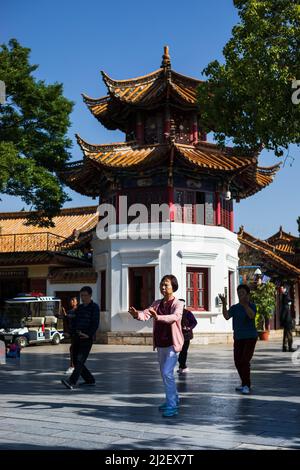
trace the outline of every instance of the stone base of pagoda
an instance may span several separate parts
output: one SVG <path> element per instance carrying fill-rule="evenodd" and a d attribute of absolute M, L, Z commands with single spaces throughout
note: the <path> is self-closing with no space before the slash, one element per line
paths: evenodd
<path fill-rule="evenodd" d="M 152 347 L 152 333 L 124 332 L 109 332 L 105 333 L 99 333 L 97 336 L 96 343 L 100 344 L 123 345 L 142 345 L 140 346 L 151 345 Z M 195 334 L 193 340 L 191 344 L 203 345 L 210 344 L 222 344 L 226 343 L 227 344 L 232 343 L 232 333 L 202 333 L 200 334 Z"/>
<path fill-rule="evenodd" d="M 129 345 L 152 346 L 152 333 L 124 332 L 107 332 L 105 333 L 97 333 L 96 344 L 119 345 Z M 232 332 L 228 333 L 216 333 L 204 332 L 194 334 L 194 337 L 191 343 L 191 347 L 194 345 L 223 344 L 233 344 L 233 337 Z M 270 340 L 278 340 L 282 338 L 282 330 L 270 330 Z"/>

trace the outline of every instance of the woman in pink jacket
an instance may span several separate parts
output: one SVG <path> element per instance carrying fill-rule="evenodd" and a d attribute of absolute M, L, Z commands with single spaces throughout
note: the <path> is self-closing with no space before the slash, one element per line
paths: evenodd
<path fill-rule="evenodd" d="M 146 322 L 149 318 L 153 318 L 153 349 L 157 349 L 160 369 L 165 389 L 166 398 L 166 402 L 159 407 L 159 410 L 163 412 L 163 417 L 170 417 L 178 414 L 178 408 L 179 400 L 174 375 L 174 371 L 177 361 L 177 354 L 181 351 L 184 341 L 184 339 L 181 327 L 181 322 L 184 303 L 175 298 L 174 293 L 178 288 L 178 282 L 175 276 L 171 275 L 165 275 L 160 282 L 160 289 L 163 299 L 154 301 L 150 307 L 142 312 L 137 311 L 134 307 L 129 307 L 129 312 L 135 319 Z"/>

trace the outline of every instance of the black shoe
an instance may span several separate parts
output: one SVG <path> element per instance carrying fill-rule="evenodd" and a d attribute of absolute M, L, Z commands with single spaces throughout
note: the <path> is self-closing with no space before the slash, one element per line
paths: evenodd
<path fill-rule="evenodd" d="M 79 386 L 95 386 L 96 382 L 95 381 L 93 382 L 88 382 L 84 381 L 84 382 L 79 383 Z"/>
<path fill-rule="evenodd" d="M 287 352 L 287 348 L 283 347 L 282 350 L 282 352 Z"/>
<path fill-rule="evenodd" d="M 67 388 L 71 390 L 75 389 L 74 388 L 74 385 L 69 382 L 69 381 L 65 379 L 61 379 L 61 383 Z"/>
<path fill-rule="evenodd" d="M 295 348 L 289 348 L 288 352 L 289 351 L 290 352 L 294 352 L 298 350 Z"/>

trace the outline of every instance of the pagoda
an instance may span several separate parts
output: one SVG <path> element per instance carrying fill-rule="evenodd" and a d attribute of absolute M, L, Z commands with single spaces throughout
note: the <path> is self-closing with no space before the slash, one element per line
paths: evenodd
<path fill-rule="evenodd" d="M 127 314 L 129 304 L 141 309 L 160 296 L 159 281 L 162 275 L 173 272 L 178 278 L 180 287 L 177 294 L 186 300 L 186 305 L 201 318 L 198 327 L 200 331 L 228 333 L 232 327 L 224 322 L 218 299 L 218 292 L 226 292 L 230 303 L 235 301 L 239 243 L 234 230 L 233 201 L 249 197 L 269 185 L 280 165 L 265 168 L 258 165 L 258 154 L 237 155 L 232 148 L 221 149 L 208 141 L 201 124 L 201 111 L 197 99 L 197 91 L 200 81 L 178 73 L 172 70 L 168 47 L 164 47 L 161 68 L 147 75 L 127 80 L 114 80 L 102 71 L 102 77 L 109 93 L 105 97 L 93 98 L 83 94 L 83 100 L 94 117 L 109 130 L 120 129 L 125 135 L 124 142 L 108 144 L 90 144 L 77 135 L 77 141 L 83 152 L 83 160 L 69 164 L 62 177 L 69 187 L 82 194 L 99 198 L 99 203 L 112 203 L 117 209 L 121 196 L 126 196 L 128 207 L 139 202 L 149 208 L 154 204 L 167 204 L 170 209 L 169 218 L 156 220 L 157 224 L 169 222 L 170 235 L 168 240 L 158 237 L 135 239 L 114 239 L 100 240 L 95 233 L 93 242 L 94 264 L 100 284 L 99 290 L 105 298 L 105 307 L 103 332 L 131 332 L 136 330 L 137 325 Z M 147 324 L 142 323 L 137 326 L 141 333 L 150 331 Z M 115 225 L 122 224 L 118 218 Z"/>

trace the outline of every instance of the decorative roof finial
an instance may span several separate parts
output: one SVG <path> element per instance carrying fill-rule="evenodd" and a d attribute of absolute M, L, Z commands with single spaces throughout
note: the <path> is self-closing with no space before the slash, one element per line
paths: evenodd
<path fill-rule="evenodd" d="M 171 62 L 169 52 L 169 48 L 168 46 L 164 46 L 164 53 L 162 57 L 163 60 L 162 61 L 161 67 L 165 69 L 169 69 L 171 66 Z"/>

